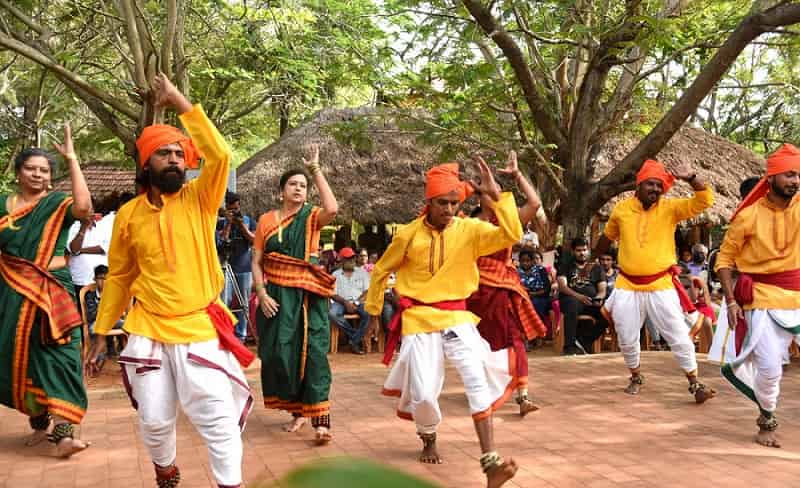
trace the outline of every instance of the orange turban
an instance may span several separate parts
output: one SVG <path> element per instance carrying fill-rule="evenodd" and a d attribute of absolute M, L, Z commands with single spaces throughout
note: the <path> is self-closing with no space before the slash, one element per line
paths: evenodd
<path fill-rule="evenodd" d="M 731 218 L 731 221 L 745 208 L 750 206 L 768 193 L 769 187 L 767 177 L 776 175 L 791 171 L 800 171 L 800 149 L 788 143 L 782 146 L 767 159 L 767 169 L 766 174 L 740 204 Z"/>
<path fill-rule="evenodd" d="M 139 165 L 144 168 L 146 163 L 152 155 L 159 147 L 170 144 L 177 143 L 182 147 L 184 154 L 184 159 L 187 167 L 192 168 L 198 168 L 200 155 L 190 138 L 177 128 L 169 125 L 156 124 L 145 127 L 142 132 L 141 136 L 137 139 L 136 144 L 139 156 Z"/>
<path fill-rule="evenodd" d="M 463 201 L 473 193 L 472 187 L 469 183 L 462 181 L 459 177 L 459 163 L 446 163 L 431 168 L 426 174 L 425 200 L 429 200 L 439 196 L 448 194 L 453 191 L 458 192 L 459 200 Z"/>
<path fill-rule="evenodd" d="M 662 181 L 664 193 L 668 192 L 674 183 L 674 177 L 667 171 L 662 163 L 651 159 L 646 160 L 637 174 L 636 181 L 637 186 L 642 182 L 648 179 L 657 179 Z"/>

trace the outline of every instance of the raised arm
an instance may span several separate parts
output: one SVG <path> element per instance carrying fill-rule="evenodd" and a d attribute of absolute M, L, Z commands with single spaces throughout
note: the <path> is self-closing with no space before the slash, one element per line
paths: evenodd
<path fill-rule="evenodd" d="M 499 173 L 508 175 L 514 178 L 515 182 L 526 198 L 526 203 L 518 209 L 519 217 L 523 227 L 533 220 L 541 206 L 541 199 L 531 183 L 519 169 L 516 152 L 512 150 L 509 154 L 509 157 L 506 168 L 498 170 Z"/>
<path fill-rule="evenodd" d="M 693 196 L 689 198 L 672 200 L 676 220 L 679 221 L 691 218 L 697 216 L 704 210 L 711 207 L 714 202 L 714 196 L 713 191 L 695 171 L 688 165 L 668 165 L 667 168 L 674 177 L 690 184 L 694 192 Z"/>
<path fill-rule="evenodd" d="M 67 162 L 71 181 L 71 189 L 73 198 L 72 211 L 72 216 L 77 220 L 86 220 L 92 215 L 93 211 L 90 193 L 84 177 L 81 170 L 74 148 L 70 125 L 66 123 L 64 129 L 64 144 L 54 144 L 54 146 Z"/>
<path fill-rule="evenodd" d="M 486 222 L 476 222 L 475 228 L 476 232 L 476 257 L 488 255 L 510 246 L 519 241 L 523 233 L 522 227 L 513 196 L 510 192 L 502 193 L 494 178 L 488 165 L 480 157 L 476 157 L 480 172 L 480 182 L 472 182 L 473 187 L 483 196 L 487 197 L 483 201 L 490 205 L 498 220 L 499 225 L 495 226 Z"/>
<path fill-rule="evenodd" d="M 314 143 L 311 147 L 310 159 L 302 159 L 305 165 L 307 170 L 311 176 L 315 185 L 319 192 L 322 210 L 319 214 L 318 219 L 319 226 L 322 227 L 330 223 L 335 217 L 338 211 L 338 204 L 334 195 L 324 175 L 319 162 L 319 145 Z"/>

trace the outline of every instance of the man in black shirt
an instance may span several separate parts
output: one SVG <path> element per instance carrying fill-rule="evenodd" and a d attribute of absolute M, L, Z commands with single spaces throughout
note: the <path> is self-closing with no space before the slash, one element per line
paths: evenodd
<path fill-rule="evenodd" d="M 226 274 L 225 279 L 225 285 L 222 295 L 222 299 L 230 308 L 236 294 L 234 288 L 238 283 L 239 292 L 245 301 L 249 300 L 252 284 L 251 249 L 256 223 L 250 216 L 241 214 L 239 195 L 233 192 L 226 192 L 225 199 L 225 208 L 217 225 L 217 247 L 220 258 L 223 262 L 227 260 L 236 279 L 236 284 L 230 275 Z M 239 304 L 236 316 L 238 321 L 235 332 L 241 341 L 245 341 L 247 334 L 247 320 L 243 304 Z"/>
<path fill-rule="evenodd" d="M 589 262 L 589 253 L 588 242 L 582 238 L 577 238 L 572 241 L 572 255 L 564 257 L 558 271 L 559 299 L 564 320 L 564 355 L 585 354 L 587 349 L 591 348 L 592 344 L 603 332 L 607 326 L 607 322 L 600 312 L 600 308 L 606 296 L 606 278 L 601 266 Z M 588 315 L 596 319 L 592 325 L 585 321 L 578 330 L 578 315 Z"/>

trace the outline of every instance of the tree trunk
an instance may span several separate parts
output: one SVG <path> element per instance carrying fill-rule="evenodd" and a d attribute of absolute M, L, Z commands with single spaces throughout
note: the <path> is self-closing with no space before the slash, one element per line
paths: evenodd
<path fill-rule="evenodd" d="M 287 102 L 282 102 L 279 106 L 279 137 L 284 135 L 289 128 L 289 122 L 290 110 Z"/>
<path fill-rule="evenodd" d="M 561 214 L 561 221 L 563 232 L 563 244 L 568 247 L 572 240 L 577 237 L 581 237 L 588 238 L 588 229 L 591 223 L 591 220 L 595 212 L 586 206 L 582 198 L 572 198 L 562 203 Z"/>

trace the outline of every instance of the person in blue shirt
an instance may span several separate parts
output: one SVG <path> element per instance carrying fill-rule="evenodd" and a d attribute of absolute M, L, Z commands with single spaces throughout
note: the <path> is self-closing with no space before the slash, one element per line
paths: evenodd
<path fill-rule="evenodd" d="M 240 293 L 246 302 L 249 298 L 252 284 L 251 247 L 253 242 L 256 223 L 249 215 L 242 215 L 239 195 L 233 192 L 227 192 L 225 198 L 225 208 L 217 224 L 217 247 L 221 262 L 228 262 L 238 283 Z M 247 336 L 247 326 L 246 315 L 243 309 L 244 303 L 235 308 L 242 309 L 236 312 L 237 322 L 235 334 L 244 342 Z M 234 283 L 231 277 L 226 274 L 225 285 L 222 295 L 222 300 L 230 307 L 235 296 Z"/>

